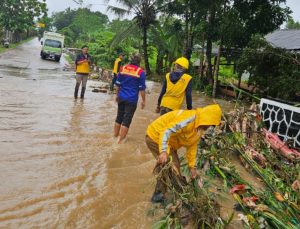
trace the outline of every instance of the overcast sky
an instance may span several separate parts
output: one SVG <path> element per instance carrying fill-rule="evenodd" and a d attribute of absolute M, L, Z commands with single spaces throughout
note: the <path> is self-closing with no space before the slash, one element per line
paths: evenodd
<path fill-rule="evenodd" d="M 78 5 L 71 0 L 46 0 L 48 7 L 50 15 L 55 11 L 61 11 L 69 7 L 74 8 L 78 7 Z M 108 14 L 106 10 L 107 6 L 107 1 L 103 0 L 84 0 L 85 4 L 86 5 L 90 5 L 92 10 L 95 11 L 99 11 L 108 15 L 110 19 L 114 18 L 115 16 L 111 14 Z M 293 11 L 292 16 L 295 20 L 300 22 L 300 0 L 286 0 L 287 4 L 291 9 Z M 116 1 L 117 0 L 110 0 L 108 4 L 117 6 Z"/>
<path fill-rule="evenodd" d="M 110 5 L 117 6 L 116 1 L 117 0 L 111 0 L 107 1 L 103 0 L 84 0 L 84 6 L 90 7 L 92 11 L 99 11 L 103 13 L 108 15 L 110 19 L 112 19 L 116 17 L 116 16 L 112 14 L 107 12 L 107 6 Z M 49 11 L 50 16 L 53 12 L 62 11 L 67 8 L 69 7 L 72 8 L 76 8 L 79 6 L 72 0 L 46 0 L 46 1 Z"/>

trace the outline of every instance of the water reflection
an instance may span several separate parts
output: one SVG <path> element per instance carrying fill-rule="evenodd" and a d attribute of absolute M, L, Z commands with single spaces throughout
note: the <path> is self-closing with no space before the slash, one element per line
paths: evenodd
<path fill-rule="evenodd" d="M 71 116 L 70 123 L 70 133 L 78 134 L 82 132 L 84 128 L 83 123 L 84 114 L 86 113 L 86 109 L 84 105 L 84 100 L 82 99 L 74 99 L 73 106 L 70 111 L 70 118 Z"/>

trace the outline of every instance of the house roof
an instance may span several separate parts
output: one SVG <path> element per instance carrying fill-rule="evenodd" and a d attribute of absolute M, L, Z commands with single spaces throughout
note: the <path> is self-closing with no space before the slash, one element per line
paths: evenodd
<path fill-rule="evenodd" d="M 274 46 L 282 48 L 289 50 L 300 50 L 300 29 L 296 30 L 297 29 L 290 30 L 287 29 L 283 30 L 278 30 L 265 36 L 266 40 Z"/>

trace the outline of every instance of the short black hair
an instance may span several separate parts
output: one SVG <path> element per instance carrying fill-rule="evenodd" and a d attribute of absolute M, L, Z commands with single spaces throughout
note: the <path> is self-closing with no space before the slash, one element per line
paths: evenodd
<path fill-rule="evenodd" d="M 139 53 L 134 53 L 133 55 L 132 53 L 131 60 L 131 64 L 133 64 L 139 66 L 141 61 L 141 57 Z"/>
<path fill-rule="evenodd" d="M 90 48 L 86 45 L 83 45 L 81 48 L 81 49 L 88 48 Z"/>

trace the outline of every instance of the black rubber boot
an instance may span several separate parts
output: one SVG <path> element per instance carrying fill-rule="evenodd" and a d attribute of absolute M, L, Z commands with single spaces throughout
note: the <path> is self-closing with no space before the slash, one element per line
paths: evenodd
<path fill-rule="evenodd" d="M 80 98 L 83 99 L 84 98 L 85 90 L 87 88 L 83 87 L 82 87 L 81 91 L 81 95 Z"/>
<path fill-rule="evenodd" d="M 74 98 L 77 99 L 78 95 L 78 93 L 80 85 L 79 83 L 76 83 L 74 95 Z"/>
<path fill-rule="evenodd" d="M 114 87 L 114 83 L 112 82 L 111 81 L 110 88 L 111 93 L 112 92 Z"/>
<path fill-rule="evenodd" d="M 118 76 L 114 75 L 112 81 L 110 85 L 110 91 L 112 92 L 114 89 L 114 85 L 116 81 L 117 77 Z"/>

